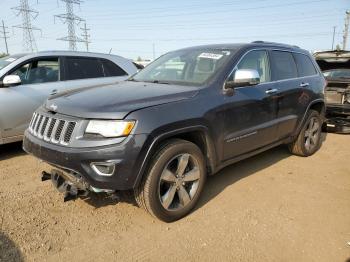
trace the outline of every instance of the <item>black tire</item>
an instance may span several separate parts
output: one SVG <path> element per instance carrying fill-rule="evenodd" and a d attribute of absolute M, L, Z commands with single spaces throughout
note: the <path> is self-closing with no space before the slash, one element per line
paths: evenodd
<path fill-rule="evenodd" d="M 179 219 L 187 215 L 194 207 L 198 201 L 206 180 L 206 168 L 204 156 L 200 149 L 194 144 L 188 141 L 177 139 L 172 139 L 163 144 L 154 155 L 149 166 L 148 170 L 139 186 L 134 191 L 136 201 L 138 205 L 157 218 L 165 222 L 171 222 Z M 175 176 L 176 182 L 171 182 L 163 180 L 165 176 L 171 167 L 176 166 L 174 163 L 177 163 L 177 167 L 171 174 Z M 176 175 L 181 172 L 180 162 L 187 157 L 187 163 L 182 173 L 181 178 Z M 193 181 L 184 181 L 190 178 L 186 175 L 191 174 L 192 179 L 194 172 L 197 179 Z M 189 198 L 180 197 L 180 195 L 185 196 L 184 188 L 188 194 Z M 173 195 L 172 200 L 168 200 L 166 196 Z M 176 187 L 174 194 L 168 193 L 174 191 L 173 187 Z M 178 179 L 184 179 L 180 181 Z"/>
<path fill-rule="evenodd" d="M 322 118 L 318 112 L 314 110 L 309 110 L 305 121 L 298 135 L 296 140 L 292 143 L 288 145 L 289 149 L 291 153 L 296 155 L 305 157 L 313 155 L 320 147 L 322 142 L 321 134 L 322 130 L 322 125 L 323 123 Z M 318 125 L 318 128 L 312 131 L 313 127 L 310 125 Z M 314 137 L 311 140 L 310 136 Z M 309 147 L 307 141 L 309 140 Z"/>

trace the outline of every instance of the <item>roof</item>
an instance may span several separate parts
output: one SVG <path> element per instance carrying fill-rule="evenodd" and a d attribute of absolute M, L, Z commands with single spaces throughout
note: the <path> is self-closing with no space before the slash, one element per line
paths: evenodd
<path fill-rule="evenodd" d="M 47 51 L 41 51 L 30 53 L 19 53 L 11 55 L 10 56 L 10 57 L 19 58 L 24 57 L 28 58 L 32 58 L 40 56 L 71 56 L 88 57 L 92 57 L 109 58 L 113 57 L 116 59 L 130 60 L 128 59 L 117 55 L 101 53 L 88 52 L 74 51 L 54 50 L 49 50 Z"/>
<path fill-rule="evenodd" d="M 183 49 L 200 49 L 198 48 L 205 49 L 224 49 L 228 50 L 239 49 L 247 47 L 278 47 L 287 49 L 291 50 L 309 52 L 307 51 L 302 49 L 297 46 L 293 45 L 272 42 L 260 41 L 253 41 L 255 42 L 247 43 L 234 43 L 214 44 L 196 46 L 185 48 Z"/>

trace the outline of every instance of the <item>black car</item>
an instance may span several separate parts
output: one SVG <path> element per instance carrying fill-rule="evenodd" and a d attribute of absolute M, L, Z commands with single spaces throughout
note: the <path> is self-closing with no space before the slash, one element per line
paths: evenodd
<path fill-rule="evenodd" d="M 317 52 L 314 54 L 316 61 L 321 69 L 328 83 L 325 91 L 325 95 L 327 108 L 326 112 L 327 122 L 327 127 L 328 131 L 339 133 L 350 133 L 350 51 L 335 50 L 333 51 L 329 51 Z"/>
<path fill-rule="evenodd" d="M 164 221 L 174 221 L 188 214 L 198 200 L 207 176 L 214 174 L 226 166 L 281 144 L 287 144 L 294 155 L 310 156 L 318 150 L 321 144 L 321 128 L 325 111 L 324 90 L 326 82 L 312 56 L 306 51 L 294 46 L 259 41 L 247 44 L 227 44 L 202 46 L 183 49 L 165 54 L 139 72 L 127 81 L 121 83 L 71 92 L 49 100 L 35 112 L 30 126 L 25 135 L 24 146 L 25 151 L 51 164 L 54 168 L 50 173 L 43 172 L 42 180 L 51 179 L 56 187 L 65 194 L 66 200 L 85 194 L 91 191 L 113 193 L 117 191 L 133 189 L 137 203 L 151 214 Z"/>

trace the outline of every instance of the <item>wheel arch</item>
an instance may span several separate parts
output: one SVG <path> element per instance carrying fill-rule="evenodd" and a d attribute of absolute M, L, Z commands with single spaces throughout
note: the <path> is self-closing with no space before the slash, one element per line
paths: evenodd
<path fill-rule="evenodd" d="M 182 139 L 193 143 L 199 147 L 203 154 L 205 158 L 206 162 L 206 166 L 208 174 L 211 174 L 215 172 L 216 162 L 216 151 L 208 129 L 206 126 L 191 126 L 174 130 L 161 134 L 155 137 L 151 142 L 144 157 L 135 181 L 134 188 L 139 185 L 148 167 L 153 155 L 158 149 L 162 145 L 168 141 L 172 139 Z"/>
<path fill-rule="evenodd" d="M 310 110 L 315 110 L 320 113 L 321 116 L 323 121 L 325 120 L 324 116 L 326 111 L 326 105 L 324 100 L 322 99 L 315 99 L 317 100 L 313 100 L 308 106 L 307 109 L 304 114 L 299 124 L 296 129 L 293 137 L 294 137 L 299 134 L 300 131 L 306 119 L 307 115 Z"/>

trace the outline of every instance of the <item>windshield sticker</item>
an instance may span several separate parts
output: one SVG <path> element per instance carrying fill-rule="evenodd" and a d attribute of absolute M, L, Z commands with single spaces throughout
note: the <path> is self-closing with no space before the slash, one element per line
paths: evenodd
<path fill-rule="evenodd" d="M 15 58 L 11 58 L 11 57 L 7 59 L 4 61 L 11 62 L 12 62 L 16 60 Z"/>
<path fill-rule="evenodd" d="M 218 60 L 224 56 L 222 54 L 208 53 L 203 53 L 198 56 L 200 58 L 205 58 Z"/>

